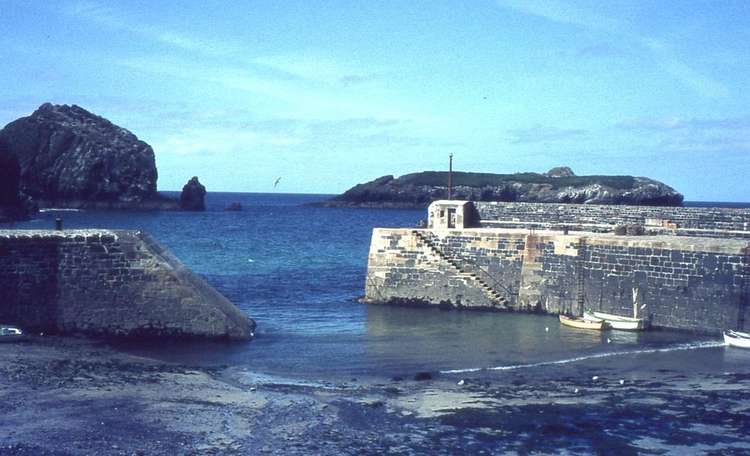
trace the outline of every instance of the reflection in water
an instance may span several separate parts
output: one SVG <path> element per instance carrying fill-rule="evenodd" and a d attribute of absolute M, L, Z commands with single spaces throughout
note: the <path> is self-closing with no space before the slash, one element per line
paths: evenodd
<path fill-rule="evenodd" d="M 407 369 L 418 369 L 447 371 L 467 369 L 484 369 L 508 366 L 546 364 L 579 360 L 620 357 L 641 353 L 646 354 L 698 350 L 717 347 L 715 341 L 700 341 L 695 336 L 667 331 L 630 332 L 626 331 L 591 331 L 575 329 L 560 325 L 556 317 L 547 315 L 448 311 L 420 308 L 397 308 L 369 305 L 366 309 L 366 331 L 364 359 L 374 370 L 383 373 Z"/>
<path fill-rule="evenodd" d="M 441 370 L 475 368 L 545 362 L 612 351 L 625 350 L 634 346 L 659 346 L 666 343 L 681 342 L 689 339 L 684 335 L 666 332 L 641 333 L 617 331 L 586 331 L 561 326 L 556 317 L 544 315 L 442 311 L 435 309 L 367 306 L 366 313 L 365 357 L 377 370 L 389 372 L 407 366 Z"/>

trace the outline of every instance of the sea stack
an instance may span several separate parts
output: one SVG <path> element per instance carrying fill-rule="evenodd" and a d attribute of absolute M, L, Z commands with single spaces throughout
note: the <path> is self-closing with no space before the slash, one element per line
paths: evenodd
<path fill-rule="evenodd" d="M 20 190 L 43 206 L 117 208 L 176 208 L 176 203 L 165 200 L 157 194 L 157 173 L 153 149 L 129 131 L 76 105 L 55 105 L 46 102 L 30 115 L 13 121 L 0 131 L 0 141 L 5 143 L 9 153 L 17 158 L 20 169 Z"/>
<path fill-rule="evenodd" d="M 180 198 L 180 209 L 187 211 L 205 211 L 205 199 L 206 189 L 199 181 L 198 177 L 194 176 L 184 185 Z"/>

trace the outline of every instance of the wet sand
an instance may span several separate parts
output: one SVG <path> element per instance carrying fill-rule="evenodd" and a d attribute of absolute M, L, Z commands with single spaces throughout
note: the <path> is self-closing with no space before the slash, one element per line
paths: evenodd
<path fill-rule="evenodd" d="M 26 342 L 0 345 L 0 398 L 4 407 L 0 419 L 0 455 L 36 455 L 325 454 L 553 454 L 747 454 L 750 450 L 750 374 L 741 371 L 692 374 L 666 369 L 623 376 L 603 360 L 496 373 L 480 372 L 462 375 L 434 375 L 432 379 L 417 381 L 413 372 L 387 380 L 346 379 L 333 383 L 283 381 L 234 367 L 199 367 L 167 363 L 120 352 L 105 344 L 77 338 L 37 337 Z"/>

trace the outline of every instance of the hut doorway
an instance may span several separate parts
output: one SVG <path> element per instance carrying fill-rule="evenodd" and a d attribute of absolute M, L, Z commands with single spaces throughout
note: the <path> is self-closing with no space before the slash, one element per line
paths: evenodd
<path fill-rule="evenodd" d="M 456 209 L 454 208 L 448 208 L 447 211 L 448 218 L 447 223 L 447 227 L 450 228 L 455 228 L 456 226 Z"/>

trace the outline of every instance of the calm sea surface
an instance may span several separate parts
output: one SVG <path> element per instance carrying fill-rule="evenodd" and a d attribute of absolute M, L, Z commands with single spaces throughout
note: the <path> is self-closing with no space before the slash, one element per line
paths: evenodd
<path fill-rule="evenodd" d="M 66 228 L 115 228 L 144 230 L 173 251 L 180 259 L 258 322 L 257 338 L 247 343 L 224 344 L 204 343 L 125 347 L 133 352 L 183 362 L 244 367 L 260 373 L 299 379 L 333 379 L 353 376 L 377 378 L 412 374 L 418 371 L 443 371 L 445 375 L 457 375 L 475 369 L 490 372 L 512 369 L 537 369 L 569 363 L 603 362 L 626 371 L 670 366 L 682 370 L 717 370 L 748 369 L 750 354 L 721 347 L 717 339 L 664 331 L 637 334 L 618 332 L 597 333 L 561 328 L 554 316 L 448 311 L 387 307 L 358 304 L 355 299 L 363 294 L 368 248 L 373 227 L 412 227 L 425 215 L 423 210 L 337 209 L 305 206 L 326 196 L 311 195 L 208 193 L 206 212 L 44 211 L 34 220 L 15 225 L 18 229 L 51 228 L 55 217 L 62 217 Z M 241 202 L 244 211 L 228 212 L 223 210 L 230 202 Z"/>

